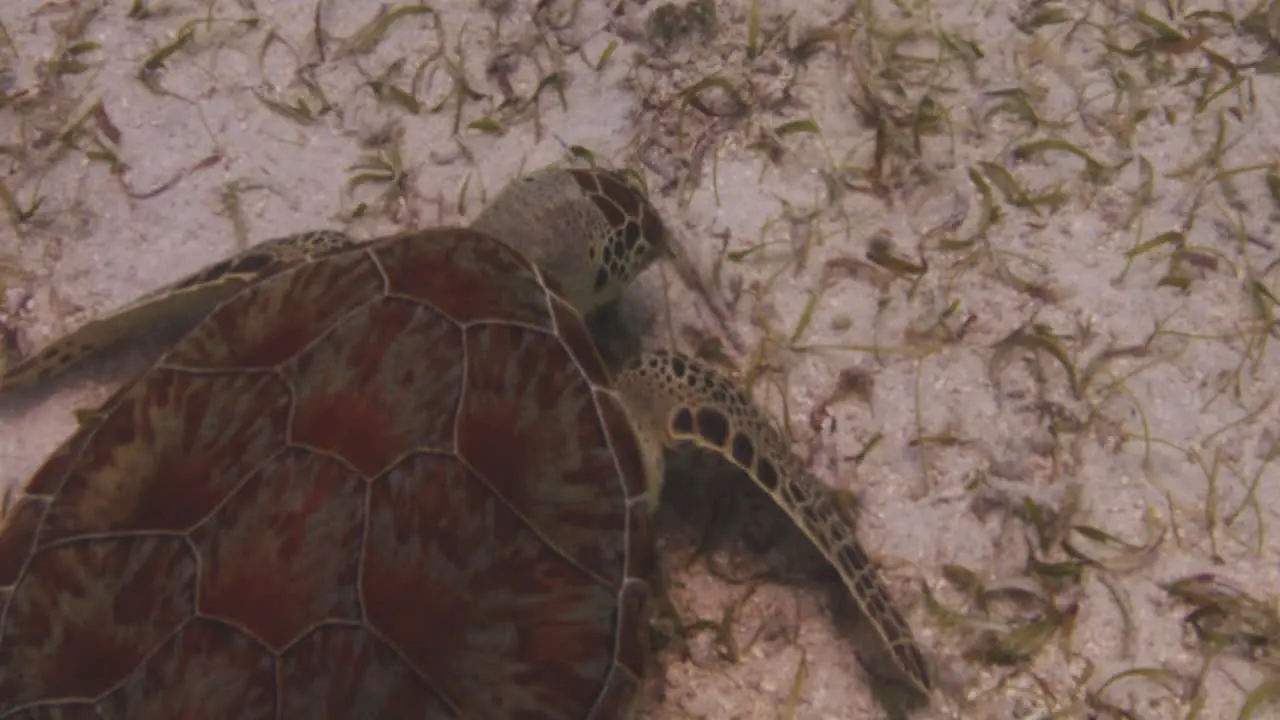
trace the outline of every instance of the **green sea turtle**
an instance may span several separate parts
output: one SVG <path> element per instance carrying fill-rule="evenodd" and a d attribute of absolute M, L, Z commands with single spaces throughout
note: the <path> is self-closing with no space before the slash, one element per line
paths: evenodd
<path fill-rule="evenodd" d="M 650 517 L 660 498 L 668 452 L 698 447 L 735 465 L 775 501 L 838 572 L 870 629 L 863 660 L 871 671 L 927 695 L 933 686 L 924 656 L 879 578 L 839 500 L 801 465 L 767 415 L 726 377 L 695 359 L 671 352 L 645 353 L 611 374 L 583 321 L 663 253 L 667 231 L 645 196 L 612 171 L 552 169 L 513 180 L 470 227 L 417 230 L 357 244 L 341 235 L 310 235 L 274 241 L 176 284 L 90 333 L 62 348 L 105 347 L 138 330 L 139 312 L 166 318 L 171 297 L 190 328 L 152 367 L 117 391 L 50 457 L 6 507 L 0 525 L 0 718 L 446 718 L 628 718 L 634 710 L 651 660 L 648 633 L 655 575 Z M 20 364 L 6 380 L 50 377 L 71 365 L 59 356 L 40 369 Z"/>

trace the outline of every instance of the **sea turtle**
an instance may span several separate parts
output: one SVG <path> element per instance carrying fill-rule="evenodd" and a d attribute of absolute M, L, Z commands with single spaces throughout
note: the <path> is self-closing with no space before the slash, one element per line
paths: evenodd
<path fill-rule="evenodd" d="M 660 497 L 668 451 L 700 447 L 740 468 L 783 509 L 838 571 L 871 630 L 863 658 L 870 671 L 927 695 L 933 685 L 923 654 L 859 543 L 844 505 L 795 459 L 769 417 L 722 373 L 674 351 L 643 353 L 612 374 L 602 361 L 580 313 L 605 304 L 664 251 L 667 231 L 645 196 L 612 171 L 548 169 L 514 180 L 470 227 L 412 231 L 358 244 L 334 235 L 331 247 L 278 263 L 281 248 L 315 247 L 316 240 L 280 241 L 254 270 L 235 260 L 199 276 L 208 285 L 239 271 L 242 287 L 202 316 L 153 366 L 111 396 L 44 464 L 7 506 L 0 527 L 0 718 L 470 718 L 630 718 L 651 659 L 648 636 L 654 561 L 649 517 Z"/>

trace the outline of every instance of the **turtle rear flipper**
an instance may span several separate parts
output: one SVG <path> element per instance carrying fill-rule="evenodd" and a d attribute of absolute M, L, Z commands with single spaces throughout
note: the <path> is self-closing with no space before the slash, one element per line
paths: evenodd
<path fill-rule="evenodd" d="M 204 268 L 172 284 L 151 293 L 107 316 L 93 320 L 57 339 L 29 357 L 8 364 L 0 377 L 0 394 L 34 386 L 64 375 L 86 361 L 98 358 L 130 341 L 161 333 L 183 334 L 202 320 L 220 304 L 247 285 L 296 264 L 335 250 L 351 247 L 357 243 L 341 232 L 319 231 L 296 234 L 265 241 L 242 253 Z"/>

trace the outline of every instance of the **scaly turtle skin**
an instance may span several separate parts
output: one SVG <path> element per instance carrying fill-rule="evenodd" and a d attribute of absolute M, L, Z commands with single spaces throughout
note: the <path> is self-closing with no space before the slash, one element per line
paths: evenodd
<path fill-rule="evenodd" d="M 766 415 L 726 378 L 688 357 L 656 352 L 637 358 L 611 381 L 579 312 L 604 305 L 663 251 L 665 232 L 652 206 L 613 172 L 553 169 L 513 182 L 471 228 L 407 233 L 309 255 L 253 280 L 202 318 L 152 368 L 116 393 L 36 473 L 0 522 L 0 719 L 48 717 L 169 718 L 628 718 L 645 676 L 653 562 L 648 516 L 660 497 L 667 452 L 690 446 L 714 452 L 738 466 L 782 507 L 835 567 L 872 628 L 869 669 L 927 694 L 933 685 L 922 655 L 833 494 L 802 467 Z M 566 219 L 553 233 L 525 224 Z"/>

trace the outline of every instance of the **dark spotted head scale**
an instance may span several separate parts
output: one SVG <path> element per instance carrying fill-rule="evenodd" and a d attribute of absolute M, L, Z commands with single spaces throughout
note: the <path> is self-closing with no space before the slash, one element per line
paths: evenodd
<path fill-rule="evenodd" d="M 568 171 L 585 194 L 592 199 L 613 231 L 596 251 L 602 253 L 595 280 L 595 290 L 600 291 L 611 281 L 627 283 L 667 251 L 668 241 L 667 230 L 657 211 L 648 200 L 643 191 L 627 181 L 621 172 L 598 169 L 572 169 Z"/>

